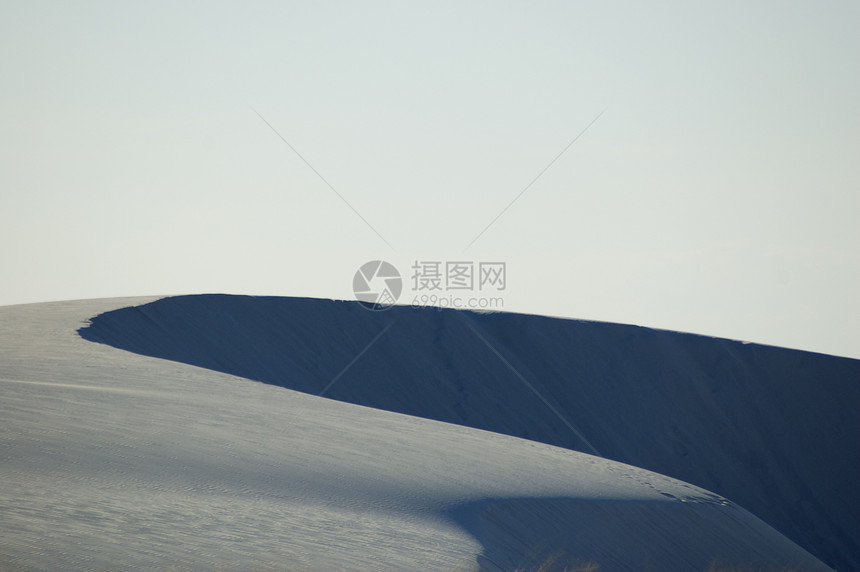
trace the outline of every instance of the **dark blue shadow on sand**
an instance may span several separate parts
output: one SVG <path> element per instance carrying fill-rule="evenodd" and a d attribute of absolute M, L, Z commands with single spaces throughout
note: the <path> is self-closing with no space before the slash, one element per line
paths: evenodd
<path fill-rule="evenodd" d="M 502 313 L 492 314 L 395 306 L 384 312 L 370 312 L 356 302 L 298 298 L 200 295 L 175 297 L 100 314 L 78 332 L 85 339 L 148 356 L 181 362 L 312 394 L 346 402 L 501 433 L 590 453 L 589 443 L 605 457 L 681 479 L 734 500 L 833 567 L 860 570 L 860 438 L 860 361 L 780 348 L 632 326 Z"/>
<path fill-rule="evenodd" d="M 536 571 L 547 572 L 593 572 L 685 570 L 707 572 L 827 570 L 807 553 L 742 509 L 713 503 L 689 504 L 676 501 L 637 501 L 612 499 L 533 498 L 485 499 L 459 506 L 450 511 L 449 516 L 472 535 L 483 547 L 478 563 L 482 572 Z"/>

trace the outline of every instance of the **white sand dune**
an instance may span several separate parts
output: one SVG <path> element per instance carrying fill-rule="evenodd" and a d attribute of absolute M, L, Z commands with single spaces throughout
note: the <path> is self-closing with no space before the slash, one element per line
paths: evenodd
<path fill-rule="evenodd" d="M 306 392 L 331 381 L 365 346 L 384 319 L 403 320 L 407 308 L 386 315 L 347 311 L 345 322 L 332 318 L 344 304 L 319 312 L 319 301 L 291 300 L 287 306 L 249 307 L 255 299 L 192 296 L 118 315 L 83 335 L 102 341 L 177 352 L 168 361 L 85 340 L 76 332 L 97 314 L 155 299 L 119 299 L 0 307 L 0 569 L 73 570 L 164 569 L 407 570 L 550 570 L 828 570 L 823 563 L 747 510 L 707 490 L 643 469 L 536 441 L 313 396 L 249 379 L 293 375 Z M 368 351 L 330 389 L 365 384 L 362 394 L 379 393 L 399 378 L 408 394 L 433 395 L 406 383 L 419 370 L 434 380 L 471 360 L 494 381 L 502 370 L 464 341 L 469 329 L 458 328 L 452 346 L 445 346 L 445 321 L 423 332 L 436 338 L 452 361 L 431 371 L 417 331 L 412 354 L 405 350 L 412 325 L 391 338 L 405 347 L 373 346 L 391 353 L 385 366 Z M 535 403 L 498 402 L 489 394 L 482 399 L 511 418 L 509 430 L 570 432 L 570 427 L 545 409 L 534 419 Z M 545 379 L 514 352 L 507 332 L 478 321 L 472 325 L 501 347 L 526 380 Z M 805 487 L 799 472 L 770 483 L 777 499 Z M 599 450 L 619 437 L 602 435 L 587 423 L 575 429 Z M 554 331 L 521 329 L 522 340 L 538 346 Z M 579 425 L 578 415 L 541 384 L 562 415 Z M 436 405 L 468 417 L 468 403 L 450 405 L 443 391 Z M 842 493 L 814 490 L 796 503 L 816 507 L 818 497 Z M 843 419 L 844 439 L 853 439 L 855 426 Z M 500 418 L 477 408 L 479 423 Z M 732 459 L 716 445 L 713 453 L 720 463 Z M 201 303 L 204 314 L 196 314 L 185 304 Z M 225 323 L 239 338 L 223 338 Z M 131 314 L 151 323 L 151 328 L 127 318 Z M 381 398 L 409 404 L 396 393 Z M 238 364 L 246 375 L 225 373 Z M 724 467 L 724 472 L 745 471 L 741 465 Z M 517 399 L 504 391 L 495 398 Z M 638 397 L 618 394 L 619 402 Z M 203 357 L 214 363 L 190 364 Z M 281 335 L 269 330 L 280 322 Z"/>

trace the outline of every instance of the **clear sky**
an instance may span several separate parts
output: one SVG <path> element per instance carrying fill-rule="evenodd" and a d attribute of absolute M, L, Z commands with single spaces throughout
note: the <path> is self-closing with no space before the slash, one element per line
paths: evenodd
<path fill-rule="evenodd" d="M 4 2 L 0 8 L 0 304 L 115 296 L 214 292 L 352 298 L 352 274 L 365 261 L 384 258 L 399 268 L 405 280 L 402 302 L 409 303 L 410 267 L 417 261 L 504 261 L 507 271 L 504 310 L 621 322 L 714 335 L 860 358 L 860 5 L 856 2 L 340 2 L 147 3 L 85 2 Z M 528 188 L 529 183 L 597 116 L 593 124 Z M 507 205 L 511 205 L 470 247 L 466 247 Z M 312 170 L 259 116 L 302 155 Z"/>

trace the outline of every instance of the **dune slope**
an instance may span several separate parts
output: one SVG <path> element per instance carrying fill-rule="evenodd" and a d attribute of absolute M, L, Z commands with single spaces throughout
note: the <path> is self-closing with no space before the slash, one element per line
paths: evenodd
<path fill-rule="evenodd" d="M 640 327 L 510 314 L 480 314 L 458 311 L 396 307 L 384 312 L 370 312 L 353 302 L 306 299 L 207 295 L 169 298 L 100 315 L 80 331 L 83 337 L 141 354 L 174 360 L 360 405 L 497 432 L 603 456 L 693 483 L 737 502 L 830 565 L 843 570 L 860 570 L 860 489 L 855 485 L 860 468 L 860 361 Z"/>
<path fill-rule="evenodd" d="M 150 299 L 67 302 L 0 308 L 0 568 L 14 570 L 203 570 L 224 569 L 335 570 L 559 570 L 571 565 L 593 570 L 704 570 L 708 569 L 827 570 L 815 558 L 744 509 L 709 491 L 641 469 L 561 448 L 494 433 L 319 398 L 174 361 L 160 360 L 85 341 L 76 332 L 91 316 Z M 240 323 L 252 317 L 232 316 Z"/>

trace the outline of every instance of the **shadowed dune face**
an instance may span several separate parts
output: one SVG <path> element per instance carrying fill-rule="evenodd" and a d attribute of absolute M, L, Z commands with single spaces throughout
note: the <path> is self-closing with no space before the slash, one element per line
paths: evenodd
<path fill-rule="evenodd" d="M 368 312 L 357 303 L 308 299 L 207 295 L 176 297 L 101 314 L 78 333 L 86 339 L 141 354 L 191 364 L 329 398 L 521 437 L 603 456 L 684 480 L 731 498 L 831 566 L 860 570 L 860 494 L 855 479 L 860 470 L 860 361 L 637 327 L 509 314 L 487 314 L 395 307 L 385 312 Z"/>
<path fill-rule="evenodd" d="M 630 570 L 662 572 L 667 557 L 684 553 L 684 570 L 706 572 L 729 571 L 785 572 L 824 568 L 810 560 L 809 555 L 772 529 L 756 527 L 745 511 L 735 509 L 725 510 L 718 504 L 706 504 L 695 509 L 680 503 L 558 498 L 507 498 L 483 500 L 458 506 L 450 513 L 452 518 L 479 540 L 484 550 L 478 559 L 482 572 L 500 572 L 512 570 L 538 570 L 542 572 L 608 572 Z M 715 560 L 712 555 L 728 551 L 734 555 L 732 562 Z M 674 527 L 669 535 L 666 523 L 672 522 Z M 773 562 L 784 563 L 775 568 Z"/>

